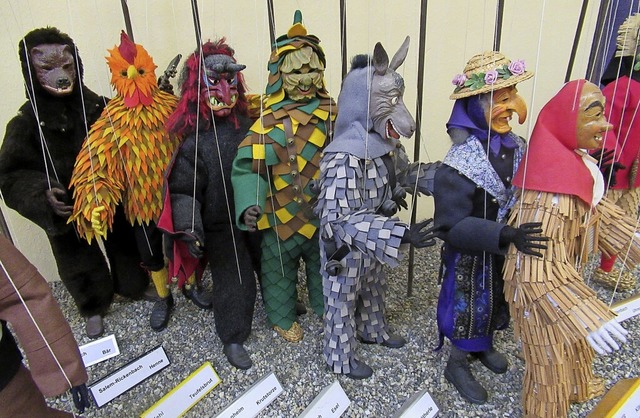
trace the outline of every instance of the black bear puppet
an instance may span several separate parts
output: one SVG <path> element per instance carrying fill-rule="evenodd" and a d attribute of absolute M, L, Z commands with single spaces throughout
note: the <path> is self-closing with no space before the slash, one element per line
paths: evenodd
<path fill-rule="evenodd" d="M 149 282 L 148 276 L 139 266 L 139 259 L 132 230 L 122 214 L 115 224 L 109 242 L 104 244 L 112 272 L 95 240 L 91 245 L 79 238 L 73 226 L 67 222 L 72 210 L 71 191 L 67 188 L 76 158 L 89 128 L 102 112 L 106 100 L 87 88 L 83 82 L 83 67 L 74 42 L 68 35 L 52 27 L 31 30 L 19 43 L 19 52 L 28 100 L 20 108 L 17 115 L 8 123 L 0 152 L 0 190 L 7 205 L 35 223 L 45 231 L 50 242 L 61 279 L 69 291 L 83 316 L 87 317 L 87 336 L 98 337 L 104 332 L 102 318 L 106 313 L 115 292 L 131 298 L 143 297 Z"/>

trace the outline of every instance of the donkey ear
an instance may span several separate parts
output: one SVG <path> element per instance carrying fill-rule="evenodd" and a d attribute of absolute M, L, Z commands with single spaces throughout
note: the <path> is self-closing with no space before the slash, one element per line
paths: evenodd
<path fill-rule="evenodd" d="M 395 54 L 389 66 L 389 68 L 395 71 L 404 61 L 407 55 L 409 46 L 410 38 L 411 37 L 407 36 L 403 43 Z"/>
<path fill-rule="evenodd" d="M 389 59 L 387 54 L 385 50 L 380 42 L 377 42 L 374 48 L 373 59 L 373 63 L 375 70 L 375 74 L 382 75 L 386 74 L 387 70 L 389 66 Z"/>

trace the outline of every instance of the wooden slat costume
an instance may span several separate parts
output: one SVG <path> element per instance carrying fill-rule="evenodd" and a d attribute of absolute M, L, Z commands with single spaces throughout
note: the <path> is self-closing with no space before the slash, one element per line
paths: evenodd
<path fill-rule="evenodd" d="M 630 267 L 640 260 L 639 242 L 635 234 L 635 220 L 626 217 L 621 209 L 603 197 L 604 182 L 594 160 L 584 151 L 575 151 L 583 143 L 576 139 L 580 121 L 590 98 L 605 99 L 593 84 L 581 80 L 567 83 L 541 111 L 532 134 L 528 150 L 513 183 L 521 188 L 508 223 L 515 226 L 525 222 L 541 222 L 542 234 L 550 238 L 541 257 L 533 257 L 519 252 L 511 246 L 504 267 L 505 294 L 525 359 L 525 372 L 522 396 L 525 417 L 563 417 L 567 415 L 569 403 L 585 401 L 601 394 L 604 390 L 603 381 L 592 373 L 593 350 L 588 341 L 611 324 L 617 325 L 614 314 L 582 280 L 580 268 L 589 254 L 598 249 L 609 255 L 629 250 L 626 260 Z M 601 113 L 594 115 L 593 143 L 601 142 L 602 133 L 610 127 L 602 115 L 604 107 L 597 102 L 590 110 Z"/>
<path fill-rule="evenodd" d="M 321 152 L 330 140 L 337 109 L 335 103 L 325 90 L 323 78 L 325 57 L 318 38 L 307 34 L 298 11 L 287 34 L 278 38 L 268 66 L 269 76 L 263 112 L 251 128 L 245 139 L 239 146 L 232 173 L 237 223 L 241 229 L 247 229 L 242 216 L 249 207 L 259 206 L 263 213 L 256 226 L 262 231 L 261 282 L 266 313 L 269 321 L 284 338 L 290 341 L 302 340 L 302 330 L 296 321 L 297 275 L 300 260 L 304 260 L 310 304 L 316 315 L 323 316 L 323 304 L 318 243 L 318 230 L 319 222 L 311 209 L 317 193 L 312 190 L 312 180 L 318 178 Z M 300 68 L 310 69 L 308 74 L 292 74 Z M 303 93 L 294 93 L 297 89 Z"/>
<path fill-rule="evenodd" d="M 143 267 L 148 270 L 162 300 L 156 303 L 153 310 L 159 312 L 160 304 L 173 305 L 168 287 L 162 244 L 162 233 L 155 227 L 162 208 L 162 190 L 165 170 L 179 142 L 177 137 L 168 134 L 165 128 L 165 122 L 176 106 L 176 97 L 158 89 L 153 60 L 142 46 L 135 44 L 122 31 L 120 45 L 110 50 L 110 55 L 107 59 L 112 75 L 111 81 L 117 92 L 92 127 L 82 149 L 78 155 L 70 183 L 74 190 L 74 207 L 73 214 L 69 221 L 76 223 L 79 234 L 90 242 L 97 236 L 107 237 L 107 227 L 110 231 L 119 205 L 123 207 L 126 218 L 135 227 L 137 250 Z M 152 320 L 154 329 L 162 329 L 167 325 L 169 305 L 157 321 Z"/>
<path fill-rule="evenodd" d="M 607 196 L 625 211 L 628 217 L 637 218 L 640 204 L 640 178 L 637 173 L 640 162 L 640 118 L 638 114 L 640 103 L 640 69 L 636 63 L 638 50 L 638 36 L 640 28 L 640 14 L 636 13 L 625 20 L 618 30 L 617 49 L 614 56 L 605 70 L 601 81 L 605 87 L 601 90 L 607 100 L 605 114 L 609 122 L 613 124 L 613 135 L 607 135 L 604 148 L 615 152 L 615 161 L 625 166 L 615 172 L 615 182 L 610 182 L 608 178 L 604 178 L 610 185 Z M 626 269 L 622 271 L 614 267 L 617 255 L 609 256 L 602 254 L 600 268 L 595 271 L 593 279 L 604 285 L 622 291 L 634 289 L 636 285 L 636 279 L 632 271 Z"/>
<path fill-rule="evenodd" d="M 0 274 L 0 415 L 8 417 L 71 417 L 72 413 L 67 413 L 47 407 L 43 396 L 50 397 L 61 395 L 72 388 L 86 383 L 88 378 L 76 341 L 69 326 L 52 294 L 48 284 L 35 268 L 5 237 L 0 235 L 0 258 L 2 265 Z M 20 343 L 29 362 L 29 372 L 22 363 L 22 355 L 14 339 L 14 334 Z M 13 334 L 8 330 L 7 322 L 12 326 Z"/>

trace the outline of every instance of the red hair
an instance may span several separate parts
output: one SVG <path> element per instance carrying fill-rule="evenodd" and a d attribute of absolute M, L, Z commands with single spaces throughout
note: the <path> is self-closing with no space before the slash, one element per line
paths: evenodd
<path fill-rule="evenodd" d="M 169 117 L 166 124 L 167 130 L 180 136 L 185 136 L 194 132 L 199 128 L 205 130 L 210 128 L 213 124 L 213 115 L 208 103 L 208 96 L 201 94 L 199 87 L 202 87 L 202 77 L 205 58 L 211 55 L 228 55 L 236 62 L 234 57 L 235 51 L 227 44 L 225 37 L 214 42 L 210 41 L 203 44 L 201 48 L 192 53 L 185 62 L 180 78 L 180 98 L 175 110 Z M 237 72 L 238 87 L 238 99 L 229 116 L 238 128 L 237 114 L 246 116 L 248 112 L 248 104 L 245 96 L 246 88 L 242 72 Z M 195 125 L 198 119 L 199 127 Z"/>

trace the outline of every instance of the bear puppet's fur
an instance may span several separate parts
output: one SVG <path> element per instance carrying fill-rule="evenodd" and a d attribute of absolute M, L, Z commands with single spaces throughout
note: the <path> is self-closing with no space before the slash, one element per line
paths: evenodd
<path fill-rule="evenodd" d="M 60 277 L 74 299 L 83 316 L 105 315 L 115 292 L 136 299 L 141 297 L 149 282 L 146 272 L 141 269 L 132 229 L 122 214 L 114 225 L 112 235 L 105 247 L 111 270 L 96 242 L 89 244 L 78 236 L 72 224 L 66 223 L 71 211 L 71 191 L 68 186 L 76 158 L 91 125 L 100 115 L 107 99 L 97 95 L 83 84 L 83 67 L 74 42 L 69 36 L 52 27 L 31 30 L 19 43 L 19 53 L 28 101 L 22 105 L 17 114 L 8 124 L 0 152 L 0 190 L 7 205 L 42 228 L 47 234 L 57 265 Z"/>

